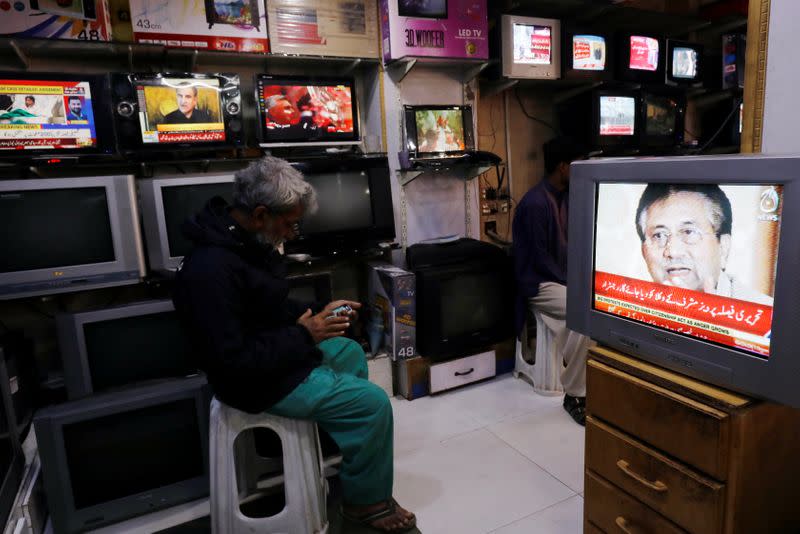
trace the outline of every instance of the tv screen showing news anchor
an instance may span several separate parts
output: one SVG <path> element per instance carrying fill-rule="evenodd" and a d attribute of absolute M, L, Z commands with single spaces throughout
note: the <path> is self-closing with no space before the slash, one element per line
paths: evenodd
<path fill-rule="evenodd" d="M 594 309 L 764 357 L 769 357 L 776 268 L 782 205 L 782 187 L 778 185 L 652 184 L 601 183 L 598 188 L 595 238 Z"/>

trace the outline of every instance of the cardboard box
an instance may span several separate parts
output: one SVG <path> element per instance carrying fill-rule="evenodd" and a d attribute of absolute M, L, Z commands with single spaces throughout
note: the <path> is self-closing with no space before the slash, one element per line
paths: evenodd
<path fill-rule="evenodd" d="M 378 33 L 377 0 L 268 0 L 267 5 L 267 13 L 271 52 L 276 53 L 371 58 L 378 58 L 380 50 Z"/>
<path fill-rule="evenodd" d="M 430 394 L 430 361 L 424 357 L 420 356 L 393 362 L 393 374 L 394 390 L 396 394 L 410 400 L 426 396 Z"/>
<path fill-rule="evenodd" d="M 130 0 L 130 10 L 134 41 L 138 43 L 157 44 L 173 47 L 220 51 L 265 53 L 269 51 L 265 5 L 263 0 L 249 0 L 236 4 L 222 0 L 176 0 L 167 2 L 163 0 Z"/>
<path fill-rule="evenodd" d="M 488 59 L 489 55 L 487 5 L 487 0 L 431 0 L 425 4 L 425 9 L 413 0 L 381 0 L 381 32 L 384 62 L 408 56 L 463 58 Z"/>
<path fill-rule="evenodd" d="M 107 0 L 86 0 L 82 2 L 73 2 L 68 6 L 61 6 L 54 0 L 39 0 L 36 9 L 30 8 L 31 2 L 11 1 L 0 1 L 0 36 L 80 40 L 87 41 L 109 41 L 111 37 L 111 27 Z"/>
<path fill-rule="evenodd" d="M 381 322 L 383 326 L 384 338 L 383 345 L 393 361 L 416 356 L 416 328 L 415 291 L 416 283 L 414 274 L 387 263 L 377 262 L 370 262 L 368 266 L 368 293 L 369 321 L 374 322 L 378 321 L 374 314 L 379 313 Z"/>

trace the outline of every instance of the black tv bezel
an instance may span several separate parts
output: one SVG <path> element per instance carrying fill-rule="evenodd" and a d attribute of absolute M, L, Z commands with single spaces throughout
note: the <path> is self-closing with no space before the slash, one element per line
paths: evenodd
<path fill-rule="evenodd" d="M 474 139 L 472 107 L 468 105 L 405 105 L 403 109 L 404 116 L 405 146 L 411 158 L 429 158 L 444 157 L 469 153 L 475 151 L 475 143 Z M 417 143 L 416 111 L 432 111 L 443 110 L 460 110 L 462 114 L 465 150 L 437 152 L 422 152 L 418 150 Z"/>
<path fill-rule="evenodd" d="M 361 142 L 361 125 L 360 108 L 358 104 L 358 92 L 355 77 L 329 77 L 258 74 L 255 77 L 255 91 L 256 113 L 258 125 L 258 145 L 265 148 L 287 146 L 297 146 L 320 147 L 342 145 L 355 145 Z M 266 115 L 266 110 L 262 108 L 261 98 L 264 82 L 273 82 L 272 85 L 298 86 L 325 86 L 346 85 L 350 87 L 353 113 L 353 132 L 334 139 L 312 139 L 301 138 L 274 140 L 268 140 L 265 121 Z"/>
<path fill-rule="evenodd" d="M 616 45 L 617 53 L 615 62 L 616 66 L 617 78 L 622 81 L 644 83 L 664 83 L 666 59 L 666 39 L 660 35 L 649 32 L 626 32 L 617 34 Z M 630 39 L 633 35 L 655 39 L 659 42 L 659 54 L 657 67 L 655 71 L 639 70 L 630 68 Z"/>
<path fill-rule="evenodd" d="M 355 172 L 366 171 L 368 176 L 373 215 L 372 225 L 367 228 L 308 234 L 303 234 L 301 221 L 300 232 L 296 238 L 285 243 L 283 248 L 287 254 L 310 254 L 315 257 L 337 253 L 344 253 L 373 248 L 382 242 L 393 241 L 396 237 L 391 189 L 391 176 L 387 157 L 365 157 L 344 160 L 328 159 L 318 159 L 301 161 L 295 160 L 294 164 L 305 174 L 321 174 L 341 172 Z M 319 199 L 321 203 L 326 199 Z"/>
<path fill-rule="evenodd" d="M 0 473 L 0 524 L 5 525 L 10 517 L 12 508 L 24 476 L 25 460 L 21 444 L 13 401 L 12 394 L 9 388 L 9 378 L 6 363 L 5 348 L 0 344 L 0 407 L 3 411 L 7 422 L 7 430 L 12 454 L 8 469 L 5 473 Z"/>
<path fill-rule="evenodd" d="M 164 153 L 176 151 L 209 151 L 235 148 L 243 145 L 244 133 L 243 107 L 240 103 L 238 114 L 232 117 L 226 112 L 224 99 L 228 93 L 234 98 L 241 96 L 241 87 L 240 78 L 237 73 L 190 73 L 166 71 L 149 73 L 136 72 L 124 73 L 111 73 L 112 92 L 117 83 L 127 82 L 130 86 L 130 95 L 129 100 L 135 104 L 135 109 L 131 118 L 119 118 L 116 108 L 113 110 L 118 130 L 121 124 L 127 122 L 135 122 L 136 136 L 132 140 L 126 139 L 118 132 L 117 136 L 119 152 L 123 154 L 149 153 Z M 164 78 L 181 78 L 202 80 L 215 79 L 219 81 L 220 91 L 220 112 L 224 126 L 226 140 L 222 142 L 156 143 L 144 143 L 139 116 L 138 99 L 136 85 L 139 81 L 157 80 Z M 233 132 L 230 128 L 230 123 L 233 119 L 241 121 L 241 128 L 239 132 Z"/>
<path fill-rule="evenodd" d="M 69 81 L 76 82 L 85 81 L 89 83 L 92 99 L 92 110 L 94 118 L 97 142 L 97 146 L 71 149 L 44 149 L 0 150 L 0 160 L 13 161 L 36 159 L 98 158 L 110 158 L 116 155 L 116 143 L 113 124 L 111 118 L 112 100 L 108 74 L 70 74 L 47 72 L 26 72 L 0 71 L 0 79 L 10 79 L 24 81 Z"/>
<path fill-rule="evenodd" d="M 688 87 L 693 87 L 702 86 L 705 74 L 704 71 L 705 66 L 704 53 L 705 47 L 701 44 L 684 41 L 667 39 L 666 44 L 666 49 L 667 53 L 665 69 L 665 80 L 667 84 L 672 85 Z M 697 55 L 696 74 L 692 79 L 676 77 L 672 74 L 674 63 L 673 51 L 675 47 L 690 48 L 695 50 Z"/>
<path fill-rule="evenodd" d="M 613 80 L 615 69 L 615 56 L 614 51 L 615 43 L 610 35 L 604 32 L 572 27 L 567 27 L 566 30 L 562 28 L 562 79 L 597 81 L 608 81 Z M 600 71 L 580 70 L 573 68 L 572 63 L 573 56 L 572 49 L 572 40 L 575 35 L 589 35 L 601 37 L 605 39 L 606 47 L 606 64 L 604 70 Z"/>
<path fill-rule="evenodd" d="M 400 6 L 399 0 L 388 0 L 397 2 L 397 9 L 399 17 L 404 17 L 418 19 L 446 20 L 447 20 L 449 16 L 449 0 L 445 0 L 444 5 L 445 3 L 444 16 L 430 15 L 404 14 Z"/>
<path fill-rule="evenodd" d="M 513 276 L 497 275 L 498 289 L 505 292 L 510 303 L 492 326 L 463 334 L 457 337 L 445 339 L 442 333 L 441 315 L 442 311 L 441 292 L 442 282 L 466 274 L 496 272 L 504 267 L 504 262 L 495 260 L 472 260 L 461 263 L 430 266 L 417 268 L 414 272 L 416 278 L 417 346 L 418 353 L 434 360 L 439 360 L 476 353 L 513 335 Z"/>
<path fill-rule="evenodd" d="M 609 88 L 596 89 L 592 94 L 592 117 L 591 132 L 592 146 L 596 147 L 602 150 L 623 148 L 624 149 L 633 149 L 638 148 L 642 129 L 641 104 L 641 96 L 639 90 L 626 88 Z M 634 134 L 629 136 L 619 135 L 600 135 L 600 98 L 604 96 L 611 96 L 630 97 L 634 98 Z"/>
<path fill-rule="evenodd" d="M 639 105 L 639 114 L 641 115 L 639 136 L 641 149 L 649 149 L 668 148 L 678 146 L 683 142 L 684 137 L 685 119 L 687 103 L 687 97 L 685 92 L 679 88 L 664 86 L 643 86 L 639 92 L 640 96 Z M 647 95 L 652 95 L 678 99 L 679 107 L 676 115 L 675 134 L 671 136 L 667 135 L 648 135 L 646 130 L 647 124 L 647 104 L 646 99 Z"/>
<path fill-rule="evenodd" d="M 45 490 L 48 500 L 52 522 L 56 532 L 78 532 L 118 522 L 136 516 L 208 496 L 210 470 L 208 461 L 209 447 L 208 439 L 209 425 L 210 389 L 204 377 L 168 380 L 156 385 L 139 387 L 124 391 L 100 394 L 90 397 L 53 406 L 39 412 L 35 417 L 34 426 L 41 459 Z M 202 475 L 166 486 L 80 509 L 76 508 L 69 474 L 64 441 L 63 426 L 115 414 L 119 414 L 190 398 L 196 401 L 196 411 L 202 454 L 204 459 Z M 169 499 L 170 494 L 180 494 Z"/>
<path fill-rule="evenodd" d="M 290 294 L 293 289 L 303 287 L 313 287 L 315 295 L 315 300 L 320 303 L 325 304 L 332 301 L 332 276 L 331 272 L 321 272 L 315 273 L 292 275 L 287 276 Z"/>

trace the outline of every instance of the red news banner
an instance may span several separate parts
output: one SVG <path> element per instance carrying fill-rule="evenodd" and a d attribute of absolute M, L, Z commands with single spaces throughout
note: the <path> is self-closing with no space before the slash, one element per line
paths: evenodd
<path fill-rule="evenodd" d="M 764 356 L 769 356 L 769 334 L 771 329 L 773 308 L 768 306 L 691 290 L 662 285 L 597 271 L 595 275 L 595 309 L 702 339 L 746 350 Z"/>

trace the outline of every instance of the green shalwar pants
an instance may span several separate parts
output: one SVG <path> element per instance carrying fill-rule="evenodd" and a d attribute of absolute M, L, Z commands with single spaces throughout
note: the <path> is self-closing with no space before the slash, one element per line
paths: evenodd
<path fill-rule="evenodd" d="M 384 390 L 367 380 L 368 374 L 365 354 L 358 344 L 346 338 L 338 337 L 321 342 L 318 346 L 323 355 L 322 365 L 311 372 L 309 376 L 288 395 L 269 409 L 269 413 L 289 418 L 313 420 L 330 435 L 340 448 L 343 458 L 340 473 L 344 501 L 351 505 L 366 505 L 389 499 L 392 495 L 393 477 L 393 417 L 391 404 Z"/>

